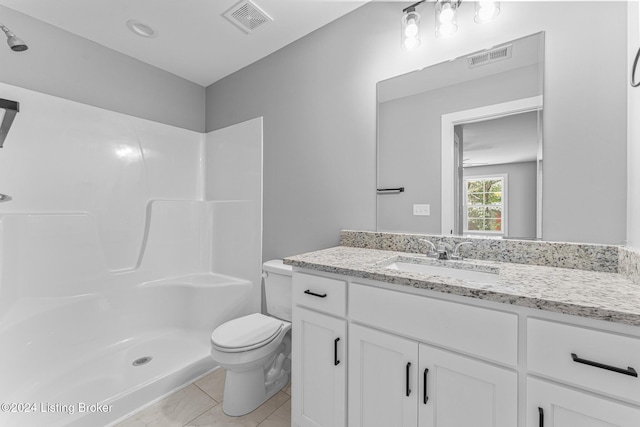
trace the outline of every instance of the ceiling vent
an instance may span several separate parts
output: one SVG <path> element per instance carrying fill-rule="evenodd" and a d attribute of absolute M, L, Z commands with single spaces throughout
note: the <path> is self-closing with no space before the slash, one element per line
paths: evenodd
<path fill-rule="evenodd" d="M 467 60 L 469 68 L 472 68 L 492 63 L 503 60 L 510 59 L 512 55 L 512 44 L 504 46 L 484 52 L 467 57 Z"/>
<path fill-rule="evenodd" d="M 246 33 L 248 34 L 267 23 L 273 21 L 271 17 L 250 0 L 242 0 L 222 15 Z"/>

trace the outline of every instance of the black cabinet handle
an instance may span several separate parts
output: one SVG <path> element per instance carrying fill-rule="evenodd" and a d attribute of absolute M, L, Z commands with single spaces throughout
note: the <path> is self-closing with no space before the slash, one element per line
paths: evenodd
<path fill-rule="evenodd" d="M 397 194 L 401 193 L 405 191 L 405 187 L 400 187 L 396 188 L 378 188 L 377 190 L 377 194 Z"/>
<path fill-rule="evenodd" d="M 575 353 L 571 353 L 571 356 L 574 362 L 588 365 L 615 372 L 622 374 L 631 376 L 638 377 L 638 373 L 631 366 L 626 369 L 620 368 L 581 358 L 576 355 Z"/>
<path fill-rule="evenodd" d="M 640 80 L 636 81 L 636 71 L 640 57 L 640 49 L 639 49 L 635 57 L 631 72 L 631 79 L 630 83 L 632 87 L 636 87 L 640 86 Z"/>
<path fill-rule="evenodd" d="M 338 343 L 340 340 L 340 338 L 339 337 L 334 340 L 334 366 L 336 366 L 340 364 L 340 360 L 338 360 L 337 351 Z"/>
<path fill-rule="evenodd" d="M 323 294 L 319 294 L 315 293 L 310 290 L 305 290 L 304 293 L 309 295 L 321 298 L 323 298 L 327 297 L 327 294 L 325 293 Z"/>
<path fill-rule="evenodd" d="M 423 403 L 426 404 L 427 404 L 428 400 L 427 389 L 427 378 L 429 369 L 425 369 L 423 375 L 424 390 L 423 391 Z"/>
<path fill-rule="evenodd" d="M 410 396 L 411 392 L 410 385 L 410 372 L 411 362 L 408 362 L 406 366 L 406 395 L 407 397 Z"/>
<path fill-rule="evenodd" d="M 538 407 L 539 415 L 539 427 L 544 427 L 544 412 L 542 408 L 540 407 Z"/>

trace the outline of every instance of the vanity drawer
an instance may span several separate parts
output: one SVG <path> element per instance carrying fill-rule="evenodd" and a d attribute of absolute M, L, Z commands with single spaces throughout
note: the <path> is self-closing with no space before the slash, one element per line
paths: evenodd
<path fill-rule="evenodd" d="M 370 286 L 352 283 L 349 289 L 349 311 L 351 319 L 409 337 L 422 342 L 468 353 L 474 356 L 513 366 L 517 365 L 517 347 L 518 319 L 517 315 L 498 311 Z"/>
<path fill-rule="evenodd" d="M 640 403 L 640 378 L 627 374 L 632 373 L 629 366 L 640 375 L 640 339 L 622 335 L 537 319 L 530 318 L 527 322 L 527 363 L 529 371 L 594 391 L 607 394 Z M 609 367 L 623 372 L 618 372 L 608 369 Z M 591 362 L 595 362 L 596 366 L 592 366 Z"/>
<path fill-rule="evenodd" d="M 296 272 L 293 276 L 293 304 L 303 306 L 331 314 L 343 317 L 346 315 L 346 281 L 303 273 Z"/>

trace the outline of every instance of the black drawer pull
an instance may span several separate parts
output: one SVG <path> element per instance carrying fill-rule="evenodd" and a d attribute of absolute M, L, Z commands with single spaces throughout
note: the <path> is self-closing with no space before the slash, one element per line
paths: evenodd
<path fill-rule="evenodd" d="M 638 374 L 634 368 L 630 367 L 626 369 L 616 367 L 585 359 L 579 358 L 575 353 L 571 353 L 572 360 L 577 363 L 580 363 L 619 373 L 622 374 L 631 376 L 638 377 Z"/>
<path fill-rule="evenodd" d="M 423 375 L 423 382 L 424 386 L 423 395 L 423 403 L 426 405 L 428 401 L 427 388 L 427 378 L 429 369 L 425 369 Z"/>
<path fill-rule="evenodd" d="M 340 340 L 340 338 L 339 337 L 334 340 L 334 366 L 336 366 L 340 364 L 340 360 L 338 360 L 337 351 L 338 343 Z"/>
<path fill-rule="evenodd" d="M 539 427 L 544 427 L 544 412 L 542 408 L 540 407 L 538 407 L 539 415 Z"/>
<path fill-rule="evenodd" d="M 327 297 L 327 295 L 326 293 L 322 294 L 315 293 L 310 290 L 305 290 L 304 293 L 309 295 L 321 298 L 323 298 Z"/>
<path fill-rule="evenodd" d="M 409 361 L 406 366 L 406 395 L 407 397 L 410 396 L 411 392 L 410 385 L 410 368 L 411 364 Z"/>

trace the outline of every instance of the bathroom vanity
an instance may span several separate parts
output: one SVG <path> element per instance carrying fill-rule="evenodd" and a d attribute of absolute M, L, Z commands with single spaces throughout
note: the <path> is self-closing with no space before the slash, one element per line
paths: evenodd
<path fill-rule="evenodd" d="M 629 275 L 619 273 L 618 262 L 624 257 L 613 247 L 531 242 L 532 252 L 524 255 L 537 265 L 492 260 L 488 258 L 512 260 L 523 255 L 504 251 L 467 252 L 482 258 L 453 261 L 434 260 L 418 253 L 374 249 L 375 245 L 341 246 L 288 258 L 284 262 L 293 266 L 293 383 L 292 426 L 374 427 L 387 426 L 600 427 L 608 426 L 635 427 L 640 424 L 640 285 Z M 580 265 L 583 269 L 544 265 L 535 254 L 541 254 L 541 246 L 554 253 L 555 262 Z M 407 241 L 415 243 L 420 236 L 410 236 Z M 446 269 L 467 271 L 462 276 Z M 487 243 L 478 239 L 477 248 Z"/>

